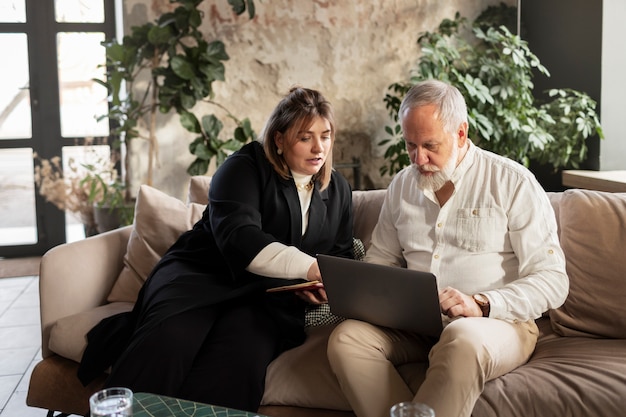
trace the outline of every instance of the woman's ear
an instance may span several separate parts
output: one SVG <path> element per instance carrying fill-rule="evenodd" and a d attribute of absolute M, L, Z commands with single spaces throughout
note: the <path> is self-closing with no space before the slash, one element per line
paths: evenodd
<path fill-rule="evenodd" d="M 274 142 L 277 148 L 277 150 L 280 150 L 279 154 L 282 153 L 283 148 L 284 144 L 284 137 L 282 133 L 278 132 L 276 132 L 274 136 Z"/>

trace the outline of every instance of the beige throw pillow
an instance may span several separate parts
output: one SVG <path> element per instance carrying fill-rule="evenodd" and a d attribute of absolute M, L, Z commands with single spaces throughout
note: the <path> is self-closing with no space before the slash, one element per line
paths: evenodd
<path fill-rule="evenodd" d="M 335 376 L 330 367 L 326 353 L 328 338 L 335 325 L 311 327 L 307 332 L 307 338 L 304 344 L 284 352 L 269 365 L 267 370 L 265 391 L 262 401 L 262 405 L 285 405 L 316 408 L 322 408 L 332 410 L 350 410 L 350 406 L 342 392 Z"/>
<path fill-rule="evenodd" d="M 181 201 L 147 185 L 142 185 L 138 193 L 135 211 L 134 227 L 127 246 L 127 252 L 124 257 L 124 266 L 107 299 L 110 302 L 123 301 L 134 302 L 142 285 L 155 265 L 168 249 L 182 233 L 190 229 L 201 217 L 206 205 L 194 203 L 187 205 Z"/>
<path fill-rule="evenodd" d="M 570 287 L 569 295 L 563 306 L 549 313 L 554 331 L 564 336 L 577 336 L 619 338 L 626 338 L 626 258 L 626 194 L 583 190 L 567 190 L 563 195 L 559 203 L 560 239 L 566 258 Z"/>
<path fill-rule="evenodd" d="M 208 193 L 212 177 L 204 175 L 191 176 L 188 193 L 188 202 L 203 204 L 208 205 Z"/>

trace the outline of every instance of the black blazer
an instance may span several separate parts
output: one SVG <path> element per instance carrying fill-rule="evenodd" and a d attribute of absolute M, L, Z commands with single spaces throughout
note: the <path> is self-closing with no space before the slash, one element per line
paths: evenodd
<path fill-rule="evenodd" d="M 284 279 L 257 276 L 244 269 L 265 246 L 275 241 L 295 246 L 312 256 L 321 253 L 352 258 L 352 194 L 349 184 L 339 173 L 333 172 L 329 187 L 323 191 L 315 184 L 310 207 L 308 229 L 303 237 L 300 204 L 294 180 L 281 178 L 266 159 L 261 143 L 253 142 L 246 145 L 228 158 L 219 168 L 212 179 L 209 194 L 209 204 L 202 217 L 191 230 L 182 234 L 154 268 L 140 292 L 133 311 L 104 320 L 88 334 L 89 343 L 81 364 L 81 380 L 86 381 L 95 376 L 98 369 L 105 369 L 115 361 L 129 343 L 136 342 L 163 320 L 181 312 L 236 300 L 259 301 L 284 329 L 285 349 L 302 342 L 305 304 L 291 293 L 265 293 L 266 288 L 287 284 Z"/>

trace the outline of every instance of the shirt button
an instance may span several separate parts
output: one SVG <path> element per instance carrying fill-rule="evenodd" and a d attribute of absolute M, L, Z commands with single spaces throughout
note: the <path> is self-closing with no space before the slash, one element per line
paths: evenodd
<path fill-rule="evenodd" d="M 472 214 L 474 215 L 478 215 L 478 210 L 474 209 L 473 211 L 472 209 Z"/>
<path fill-rule="evenodd" d="M 552 255 L 553 253 L 554 255 L 554 251 L 551 249 L 547 251 L 549 252 L 548 253 Z"/>
<path fill-rule="evenodd" d="M 435 254 L 434 257 L 435 259 L 439 259 L 439 255 L 437 254 Z"/>
<path fill-rule="evenodd" d="M 437 226 L 439 228 L 441 228 L 443 224 L 442 223 L 438 223 Z"/>

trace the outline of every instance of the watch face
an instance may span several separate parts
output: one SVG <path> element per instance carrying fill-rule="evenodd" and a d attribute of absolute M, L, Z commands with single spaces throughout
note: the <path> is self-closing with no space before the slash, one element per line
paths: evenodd
<path fill-rule="evenodd" d="M 482 294 L 475 294 L 473 297 L 474 299 L 479 305 L 484 306 L 488 305 L 489 304 L 489 300 Z"/>
<path fill-rule="evenodd" d="M 478 305 L 482 311 L 484 317 L 488 317 L 489 315 L 489 301 L 486 296 L 485 296 L 481 294 L 474 294 L 473 297 L 475 301 Z"/>

